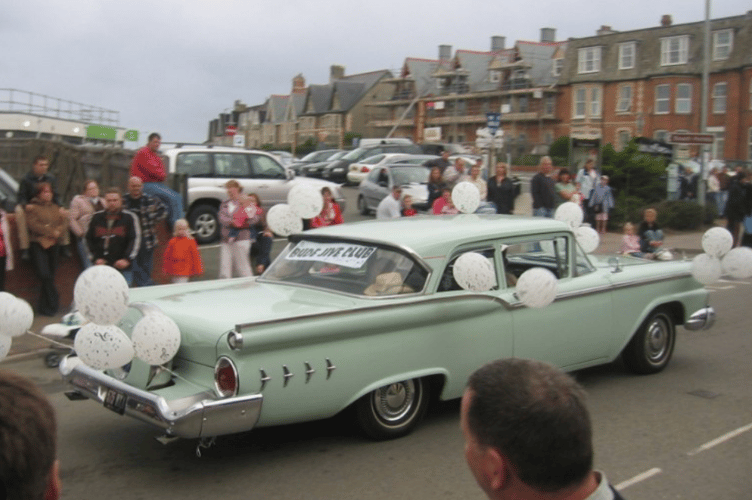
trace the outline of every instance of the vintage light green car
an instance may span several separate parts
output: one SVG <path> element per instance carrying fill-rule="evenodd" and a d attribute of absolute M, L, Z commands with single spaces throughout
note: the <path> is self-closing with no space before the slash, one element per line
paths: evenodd
<path fill-rule="evenodd" d="M 178 354 L 168 366 L 156 367 L 134 360 L 128 370 L 93 371 L 73 355 L 59 365 L 65 380 L 79 393 L 117 412 L 135 417 L 163 429 L 168 436 L 209 438 L 256 428 L 326 418 L 350 408 L 366 433 L 378 440 L 406 435 L 418 424 L 431 397 L 460 398 L 469 373 L 488 361 L 505 357 L 535 358 L 572 370 L 610 362 L 622 355 L 626 366 L 638 373 L 655 373 L 666 367 L 674 350 L 676 324 L 692 330 L 711 327 L 716 314 L 708 304 L 708 293 L 690 274 L 690 261 L 657 262 L 625 257 L 612 259 L 584 254 L 567 224 L 550 219 L 503 216 L 458 215 L 369 221 L 317 229 L 292 236 L 287 247 L 261 277 L 198 282 L 132 290 L 132 305 L 119 326 L 128 334 L 144 312 L 156 307 L 175 320 L 183 338 Z M 519 300 L 514 283 L 523 271 L 542 266 L 558 277 L 556 300 L 545 308 L 527 308 Z M 487 292 L 461 290 L 453 276 L 453 262 L 467 251 L 484 255 L 495 271 L 495 285 Z"/>

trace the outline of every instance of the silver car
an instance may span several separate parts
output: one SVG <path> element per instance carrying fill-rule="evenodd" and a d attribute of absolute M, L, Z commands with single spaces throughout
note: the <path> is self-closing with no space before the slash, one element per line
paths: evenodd
<path fill-rule="evenodd" d="M 292 171 L 282 166 L 273 155 L 265 152 L 235 148 L 199 147 L 187 147 L 167 150 L 164 154 L 167 159 L 169 172 L 188 175 L 186 209 L 188 220 L 198 242 L 203 243 L 215 241 L 219 235 L 218 210 L 220 203 L 227 198 L 225 183 L 231 179 L 237 180 L 243 188 L 243 193 L 254 193 L 258 195 L 265 210 L 279 203 L 286 203 L 288 193 L 293 186 L 302 183 L 310 185 L 318 190 L 324 187 L 329 187 L 341 210 L 345 211 L 345 199 L 338 184 L 321 180 L 295 176 Z"/>
<path fill-rule="evenodd" d="M 427 210 L 429 169 L 421 165 L 401 164 L 393 164 L 391 165 L 381 166 L 371 171 L 359 186 L 358 203 L 358 209 L 364 216 L 375 210 L 379 204 L 391 191 L 394 186 L 402 187 L 403 196 L 410 195 L 413 201 L 413 207 L 419 210 Z"/>

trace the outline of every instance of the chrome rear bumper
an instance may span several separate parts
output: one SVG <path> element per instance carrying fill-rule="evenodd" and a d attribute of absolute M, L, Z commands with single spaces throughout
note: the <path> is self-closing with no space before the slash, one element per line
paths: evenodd
<path fill-rule="evenodd" d="M 153 393 L 135 388 L 87 366 L 76 357 L 68 356 L 61 361 L 59 368 L 64 380 L 78 392 L 90 399 L 100 402 L 106 407 L 118 413 L 127 415 L 163 429 L 169 435 L 185 438 L 202 438 L 248 431 L 254 428 L 259 419 L 263 398 L 262 394 L 256 394 L 223 399 L 218 398 L 212 391 L 204 391 L 185 398 L 170 401 Z"/>
<path fill-rule="evenodd" d="M 712 307 L 708 306 L 693 313 L 688 320 L 684 323 L 684 327 L 688 330 L 693 330 L 691 331 L 707 329 L 713 326 L 716 318 L 716 312 Z"/>

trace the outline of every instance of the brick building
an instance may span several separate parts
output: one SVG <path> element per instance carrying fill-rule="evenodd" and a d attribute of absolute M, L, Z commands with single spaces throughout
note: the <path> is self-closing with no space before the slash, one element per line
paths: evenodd
<path fill-rule="evenodd" d="M 605 25 L 594 36 L 569 40 L 558 83 L 559 98 L 557 135 L 596 137 L 620 150 L 635 135 L 664 140 L 669 132 L 701 132 L 701 91 L 704 54 L 704 21 L 673 26 L 670 15 L 662 18 L 659 26 L 626 32 L 618 32 Z M 712 158 L 731 160 L 752 160 L 752 10 L 745 15 L 716 19 L 710 21 L 710 52 L 707 132 L 716 135 L 710 151 Z M 696 155 L 697 148 L 687 149 L 684 154 Z"/>

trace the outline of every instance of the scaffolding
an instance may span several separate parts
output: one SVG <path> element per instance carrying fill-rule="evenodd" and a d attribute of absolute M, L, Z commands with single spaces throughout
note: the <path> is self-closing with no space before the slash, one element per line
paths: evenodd
<path fill-rule="evenodd" d="M 22 90 L 5 88 L 0 90 L 0 112 L 7 112 L 22 113 L 53 118 L 57 118 L 78 121 L 86 123 L 94 123 L 116 127 L 119 126 L 120 112 L 100 107 Z"/>

